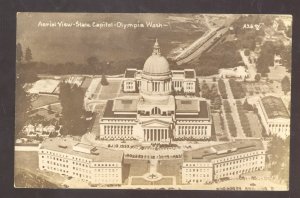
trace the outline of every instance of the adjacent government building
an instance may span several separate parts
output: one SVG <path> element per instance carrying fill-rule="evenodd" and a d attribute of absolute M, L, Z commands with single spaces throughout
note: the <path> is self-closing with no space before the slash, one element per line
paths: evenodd
<path fill-rule="evenodd" d="M 60 174 L 69 176 L 83 180 L 92 184 L 122 184 L 122 173 L 123 151 L 116 151 L 97 147 L 89 145 L 74 141 L 70 139 L 56 138 L 51 138 L 43 141 L 38 153 L 39 159 L 39 169 L 46 170 Z"/>
<path fill-rule="evenodd" d="M 275 135 L 280 137 L 284 139 L 290 135 L 290 116 L 288 111 L 281 98 L 273 96 L 269 95 L 271 96 L 266 96 L 260 99 L 256 105 L 263 124 L 265 128 L 268 135 Z"/>
<path fill-rule="evenodd" d="M 174 96 L 173 92 L 180 91 L 186 93 L 195 93 L 196 81 L 195 70 L 171 71 L 167 59 L 161 55 L 159 44 L 156 39 L 152 55 L 146 60 L 142 71 L 132 69 L 128 69 L 125 74 L 125 79 L 123 83 L 123 91 L 128 92 L 140 91 L 138 96 L 126 96 L 117 98 L 113 100 L 108 100 L 100 119 L 100 129 L 99 138 L 111 140 L 122 139 L 135 139 L 144 142 L 169 142 L 171 139 L 182 138 L 207 139 L 211 137 L 211 127 L 212 123 L 209 106 L 206 100 L 190 96 Z"/>
<path fill-rule="evenodd" d="M 228 178 L 239 178 L 239 176 L 245 173 L 257 171 L 265 169 L 265 157 L 266 153 L 263 145 L 260 140 L 236 140 L 236 141 L 203 148 L 191 151 L 184 152 L 184 161 L 182 167 L 182 184 L 190 184 L 207 183 L 222 179 Z"/>

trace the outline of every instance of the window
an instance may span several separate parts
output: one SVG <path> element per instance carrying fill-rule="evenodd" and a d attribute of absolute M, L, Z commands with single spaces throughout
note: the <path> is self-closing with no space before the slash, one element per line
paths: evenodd
<path fill-rule="evenodd" d="M 155 107 L 151 110 L 151 114 L 156 115 L 157 115 L 161 114 L 161 110 L 157 107 Z"/>

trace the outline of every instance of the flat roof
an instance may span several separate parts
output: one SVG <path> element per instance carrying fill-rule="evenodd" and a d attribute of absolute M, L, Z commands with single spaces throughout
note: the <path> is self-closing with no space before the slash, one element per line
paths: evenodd
<path fill-rule="evenodd" d="M 184 111 L 184 106 L 179 110 L 181 111 L 177 111 L 178 109 L 176 109 L 176 113 L 178 112 L 179 113 L 192 113 L 190 114 L 176 114 L 176 120 L 178 117 L 179 119 L 182 118 L 209 118 L 209 114 L 207 102 L 205 101 L 199 101 L 200 111 L 198 110 L 195 106 L 195 109 L 197 109 L 197 114 L 194 113 L 196 112 L 189 111 L 191 112 L 187 111 Z M 178 108 L 178 106 L 176 107 Z"/>
<path fill-rule="evenodd" d="M 78 142 L 78 143 L 73 146 L 78 147 L 80 148 L 92 150 L 92 149 L 96 147 L 92 145 L 91 145 Z"/>
<path fill-rule="evenodd" d="M 171 70 L 172 76 L 173 77 L 177 77 L 184 78 L 184 70 Z"/>
<path fill-rule="evenodd" d="M 106 118 L 136 118 L 136 114 L 119 114 L 114 112 L 113 109 L 114 104 L 114 100 L 108 100 L 105 107 L 103 114 L 103 117 Z"/>
<path fill-rule="evenodd" d="M 115 99 L 114 102 L 113 109 L 112 109 L 113 111 L 122 112 L 136 112 L 137 110 L 137 101 L 139 100 L 135 99 L 130 98 L 126 99 Z"/>
<path fill-rule="evenodd" d="M 267 96 L 261 99 L 264 108 L 266 112 L 269 119 L 280 118 L 285 118 L 289 119 L 290 117 L 290 116 L 287 109 L 286 108 L 281 98 L 280 98 L 273 96 Z"/>
<path fill-rule="evenodd" d="M 183 71 L 185 72 L 185 78 L 195 78 L 195 74 L 194 70 L 187 70 Z"/>
<path fill-rule="evenodd" d="M 200 104 L 198 99 L 176 99 L 176 112 L 199 112 Z"/>
<path fill-rule="evenodd" d="M 217 145 L 211 146 L 206 147 L 198 149 L 192 151 L 188 151 L 184 152 L 184 161 L 187 162 L 209 162 L 212 160 L 224 157 L 235 155 L 258 150 L 265 150 L 263 144 L 261 140 L 255 140 L 251 139 L 253 140 L 237 140 L 233 142 L 225 143 Z"/>
<path fill-rule="evenodd" d="M 125 72 L 125 78 L 134 78 L 135 77 L 136 69 L 127 69 Z"/>
<path fill-rule="evenodd" d="M 105 148 L 89 145 L 81 143 L 70 138 L 62 138 L 59 137 L 55 138 L 49 138 L 43 141 L 41 145 L 40 149 L 47 149 L 53 151 L 70 154 L 76 156 L 85 158 L 93 160 L 95 162 L 122 162 L 123 158 L 123 151 L 117 150 L 113 150 Z M 78 142 L 80 146 L 88 147 L 89 148 L 93 147 L 93 153 L 87 153 L 73 150 L 73 146 L 78 146 Z"/>

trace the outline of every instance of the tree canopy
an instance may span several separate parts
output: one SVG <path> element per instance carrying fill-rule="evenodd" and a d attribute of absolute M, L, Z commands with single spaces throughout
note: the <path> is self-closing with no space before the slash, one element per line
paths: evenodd
<path fill-rule="evenodd" d="M 282 79 L 281 83 L 282 89 L 282 90 L 284 93 L 285 94 L 286 94 L 290 91 L 291 87 L 291 83 L 289 78 L 286 76 Z"/>
<path fill-rule="evenodd" d="M 23 58 L 23 52 L 22 47 L 20 43 L 17 43 L 16 48 L 16 60 L 19 62 L 21 62 Z"/>
<path fill-rule="evenodd" d="M 33 57 L 32 59 L 32 53 L 30 48 L 28 47 L 25 52 L 25 60 L 28 62 L 32 61 Z"/>
<path fill-rule="evenodd" d="M 271 175 L 276 176 L 282 181 L 288 182 L 289 180 L 289 164 L 290 142 L 288 137 L 284 140 L 277 136 L 273 136 L 271 142 L 270 140 L 269 146 L 268 153 L 270 157 L 270 165 Z"/>
<path fill-rule="evenodd" d="M 15 130 L 16 138 L 22 129 L 28 119 L 29 115 L 28 112 L 31 108 L 31 98 L 29 94 L 24 90 L 24 83 L 20 82 L 20 79 L 17 78 L 16 81 L 16 86 L 15 109 Z"/>
<path fill-rule="evenodd" d="M 64 135 L 70 134 L 71 135 L 80 135 L 86 132 L 86 123 L 84 118 L 83 120 L 84 111 L 83 107 L 84 101 L 84 92 L 81 88 L 76 85 L 71 86 L 73 85 L 63 82 L 60 85 L 60 94 L 59 96 L 62 108 L 62 119 L 63 129 L 61 133 Z"/>

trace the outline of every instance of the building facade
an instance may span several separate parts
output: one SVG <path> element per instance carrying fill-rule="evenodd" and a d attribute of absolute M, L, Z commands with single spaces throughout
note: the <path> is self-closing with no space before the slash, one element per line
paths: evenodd
<path fill-rule="evenodd" d="M 267 134 L 270 135 L 275 135 L 280 137 L 284 139 L 290 135 L 290 116 L 288 111 L 281 98 L 273 96 L 269 95 L 271 96 L 266 96 L 262 98 L 257 102 L 256 106 L 261 119 Z"/>
<path fill-rule="evenodd" d="M 201 148 L 197 150 L 185 152 L 184 155 L 184 161 L 182 167 L 182 184 L 194 184 L 207 183 L 223 179 L 237 178 L 241 175 L 247 173 L 262 170 L 265 168 L 265 157 L 266 153 L 263 145 L 260 140 L 237 140 L 234 142 L 227 143 L 209 147 Z"/>
<path fill-rule="evenodd" d="M 152 55 L 146 61 L 142 71 L 137 71 L 132 69 L 128 69 L 125 74 L 126 81 L 124 79 L 123 89 L 129 91 L 138 88 L 139 92 L 139 96 L 126 96 L 117 98 L 113 100 L 108 100 L 103 112 L 99 121 L 100 127 L 99 138 L 112 140 L 119 139 L 136 139 L 143 142 L 168 142 L 172 139 L 188 138 L 203 139 L 211 138 L 211 125 L 212 123 L 209 106 L 206 100 L 195 97 L 174 96 L 173 91 L 184 89 L 184 92 L 195 92 L 195 86 L 196 80 L 194 71 L 190 70 L 180 71 L 171 71 L 168 62 L 161 54 L 158 42 L 156 40 Z"/>
<path fill-rule="evenodd" d="M 54 172 L 59 174 L 68 176 L 80 179 L 86 182 L 93 184 L 122 184 L 122 173 L 123 151 L 116 151 L 97 147 L 73 141 L 69 139 L 55 138 L 51 138 L 45 140 L 40 147 L 38 154 L 39 158 L 39 169 Z"/>

